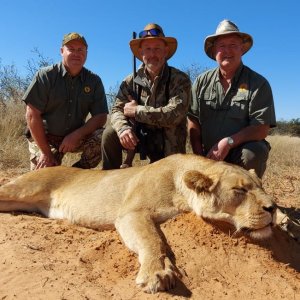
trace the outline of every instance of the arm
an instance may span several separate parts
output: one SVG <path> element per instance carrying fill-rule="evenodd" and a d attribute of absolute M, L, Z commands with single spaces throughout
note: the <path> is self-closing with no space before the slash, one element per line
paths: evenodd
<path fill-rule="evenodd" d="M 59 148 L 59 151 L 65 153 L 75 151 L 81 144 L 83 140 L 94 132 L 98 129 L 103 127 L 106 123 L 107 119 L 108 110 L 106 97 L 103 84 L 99 76 L 93 76 L 94 82 L 94 93 L 91 94 L 91 102 L 89 105 L 88 109 L 91 116 L 82 126 L 76 129 L 72 132 L 65 136 Z"/>
<path fill-rule="evenodd" d="M 40 156 L 36 167 L 37 169 L 45 167 L 53 166 L 57 165 L 57 161 L 55 159 L 47 140 L 40 111 L 30 104 L 26 105 L 26 117 L 27 125 L 31 133 L 31 135 L 41 152 L 41 156 Z"/>
<path fill-rule="evenodd" d="M 202 142 L 202 135 L 200 121 L 200 104 L 199 100 L 198 93 L 201 89 L 199 81 L 200 81 L 199 76 L 195 81 L 192 87 L 191 94 L 191 103 L 190 103 L 188 115 L 187 120 L 187 128 L 191 146 L 194 154 L 203 155 L 204 155 L 203 147 Z"/>
<path fill-rule="evenodd" d="M 262 140 L 266 138 L 268 134 L 270 126 L 265 124 L 262 124 L 258 125 L 251 125 L 244 128 L 235 134 L 231 136 L 233 138 L 234 142 L 233 148 L 234 147 L 236 147 L 246 142 L 253 141 L 258 141 Z"/>
<path fill-rule="evenodd" d="M 114 129 L 117 132 L 121 145 L 126 149 L 134 150 L 138 142 L 138 139 L 132 127 L 133 123 L 128 120 L 131 118 L 134 120 L 135 113 L 131 114 L 132 113 L 125 113 L 127 105 L 131 105 L 136 106 L 136 101 L 132 98 L 133 92 L 131 87 L 132 85 L 132 75 L 129 75 L 122 83 L 119 90 L 114 104 L 112 108 L 111 119 L 111 124 Z"/>
<path fill-rule="evenodd" d="M 106 122 L 107 118 L 107 114 L 98 114 L 94 116 L 93 116 L 81 127 L 72 132 L 66 136 L 65 137 L 62 142 L 60 146 L 59 151 L 65 153 L 74 151 L 80 144 L 83 139 L 87 136 L 91 134 L 96 130 L 104 126 Z"/>
<path fill-rule="evenodd" d="M 206 157 L 216 160 L 224 160 L 228 154 L 231 149 L 237 147 L 241 144 L 252 141 L 259 141 L 264 139 L 267 137 L 270 126 L 265 124 L 258 125 L 251 125 L 244 128 L 238 132 L 231 136 L 234 141 L 234 145 L 229 145 L 227 141 L 227 136 L 221 140 L 211 148 Z"/>
<path fill-rule="evenodd" d="M 173 69 L 172 70 L 172 76 L 170 84 L 170 89 L 169 93 L 170 97 L 166 105 L 165 106 L 157 107 L 138 105 L 136 109 L 135 118 L 138 122 L 144 123 L 150 125 L 154 125 L 160 127 L 173 127 L 181 123 L 184 117 L 185 119 L 186 117 L 191 96 L 191 83 L 188 77 L 184 74 Z"/>
<path fill-rule="evenodd" d="M 204 155 L 203 154 L 202 142 L 201 133 L 201 127 L 198 120 L 197 119 L 192 117 L 189 115 L 187 119 L 188 132 L 190 140 L 190 143 L 194 154 Z"/>
<path fill-rule="evenodd" d="M 128 117 L 125 116 L 124 112 L 124 108 L 126 103 L 129 103 L 132 98 L 128 98 L 133 95 L 132 94 L 133 92 L 131 86 L 130 88 L 130 83 L 132 83 L 132 75 L 129 75 L 121 84 L 117 95 L 111 111 L 111 125 L 117 133 L 119 137 L 121 133 L 127 129 L 131 129 L 132 127 L 129 121 Z"/>
<path fill-rule="evenodd" d="M 226 137 L 221 140 L 215 145 L 212 148 L 209 152 L 207 156 L 210 158 L 218 160 L 223 160 L 227 155 L 230 149 L 237 147 L 242 144 L 247 142 L 254 141 L 260 141 L 266 138 L 268 134 L 270 127 L 276 126 L 276 121 L 275 116 L 273 99 L 272 92 L 271 88 L 267 80 L 260 76 L 255 73 L 252 81 L 253 81 L 251 93 L 251 99 L 249 103 L 249 124 L 248 126 L 233 134 L 230 136 L 233 138 L 234 144 L 229 147 Z"/>

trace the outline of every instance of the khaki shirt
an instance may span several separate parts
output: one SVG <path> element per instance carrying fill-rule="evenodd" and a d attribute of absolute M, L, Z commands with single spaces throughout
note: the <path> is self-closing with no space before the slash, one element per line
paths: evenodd
<path fill-rule="evenodd" d="M 26 91 L 22 99 L 26 104 L 30 104 L 41 112 L 48 133 L 59 136 L 64 136 L 79 128 L 84 125 L 86 118 L 89 112 L 92 116 L 103 113 L 108 113 L 106 98 L 103 85 L 100 77 L 85 68 L 83 68 L 79 75 L 73 78 L 68 74 L 63 64 L 59 63 L 54 65 L 43 68 L 37 72 L 30 85 Z"/>
<path fill-rule="evenodd" d="M 202 141 L 205 151 L 209 151 L 211 147 L 223 138 L 234 134 L 246 127 L 252 125 L 266 124 L 272 127 L 276 126 L 275 112 L 271 87 L 266 79 L 246 66 L 241 64 L 231 84 L 225 95 L 219 77 L 219 68 L 207 71 L 198 77 L 192 87 L 192 101 L 188 115 L 198 119 L 201 129 Z"/>
<path fill-rule="evenodd" d="M 164 150 L 165 156 L 175 153 L 185 153 L 185 147 L 187 134 L 186 119 L 191 93 L 191 83 L 189 77 L 183 72 L 166 64 L 160 76 L 155 79 L 153 83 L 150 82 L 147 76 L 143 65 L 138 69 L 136 78 L 134 80 L 138 89 L 140 89 L 140 99 L 135 118 L 139 122 L 145 124 L 145 126 L 151 129 L 159 128 L 163 128 L 164 142 Z M 124 106 L 128 101 L 128 95 L 134 96 L 133 87 L 133 75 L 129 75 L 124 80 L 121 85 L 114 104 L 112 108 L 111 121 L 113 127 L 119 136 L 125 130 L 132 127 L 127 117 L 125 117 L 123 112 Z M 166 93 L 166 86 L 169 79 L 169 91 Z M 166 94 L 170 96 L 166 100 Z"/>

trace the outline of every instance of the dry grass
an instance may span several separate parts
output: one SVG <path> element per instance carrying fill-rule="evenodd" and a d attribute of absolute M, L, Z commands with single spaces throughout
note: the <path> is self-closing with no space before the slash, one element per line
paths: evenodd
<path fill-rule="evenodd" d="M 277 203 L 285 206 L 288 204 L 296 207 L 300 207 L 300 137 L 278 136 L 269 136 L 268 139 L 272 148 L 268 162 L 267 169 L 263 179 L 264 186 L 267 192 L 273 195 Z"/>
<path fill-rule="evenodd" d="M 5 104 L 5 105 L 1 103 L 0 108 L 0 167 L 2 170 L 8 168 L 22 168 L 26 169 L 29 165 L 28 160 L 28 155 L 27 144 L 26 140 L 24 136 L 25 124 L 25 105 L 20 101 L 12 102 L 12 101 Z"/>
<path fill-rule="evenodd" d="M 26 126 L 25 115 L 25 105 L 21 100 L 16 102 L 11 101 L 6 104 L 0 103 L 0 166 L 1 170 L 12 169 L 18 168 L 24 171 L 29 170 L 30 165 L 29 161 L 29 157 L 28 144 L 24 134 Z M 77 161 L 80 155 L 77 153 L 69 154 L 64 157 L 63 162 L 64 165 L 72 165 L 76 161 Z"/>

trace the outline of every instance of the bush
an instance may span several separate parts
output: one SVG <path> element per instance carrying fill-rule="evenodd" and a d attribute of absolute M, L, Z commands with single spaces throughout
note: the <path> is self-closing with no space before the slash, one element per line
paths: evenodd
<path fill-rule="evenodd" d="M 283 121 L 285 120 L 277 121 L 277 127 L 271 129 L 270 135 L 283 135 L 296 136 L 300 137 L 300 118 L 296 118 L 298 119 L 293 119 L 289 121 Z"/>

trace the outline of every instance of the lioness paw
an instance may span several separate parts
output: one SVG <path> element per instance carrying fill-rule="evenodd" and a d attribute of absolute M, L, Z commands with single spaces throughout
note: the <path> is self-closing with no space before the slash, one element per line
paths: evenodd
<path fill-rule="evenodd" d="M 147 293 L 156 293 L 160 291 L 166 291 L 171 289 L 175 287 L 176 283 L 176 277 L 177 277 L 175 272 L 169 269 L 167 270 L 163 270 L 153 273 L 155 274 L 148 275 L 144 277 L 143 277 L 141 273 L 137 278 L 136 283 Z"/>
<path fill-rule="evenodd" d="M 169 258 L 165 257 L 164 264 L 163 263 L 164 269 L 158 261 L 156 265 L 152 260 L 152 263 L 143 265 L 140 270 L 136 280 L 137 285 L 143 288 L 144 291 L 148 293 L 156 293 L 160 291 L 166 291 L 171 289 L 175 287 L 176 283 L 176 278 L 181 276 L 179 271 L 172 263 Z"/>

